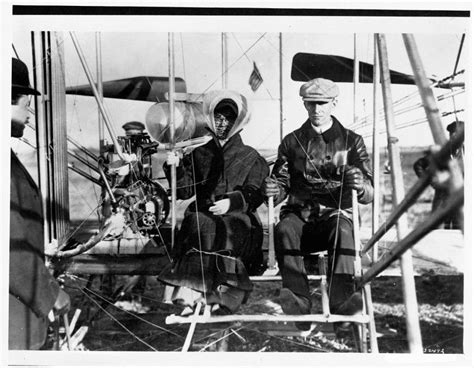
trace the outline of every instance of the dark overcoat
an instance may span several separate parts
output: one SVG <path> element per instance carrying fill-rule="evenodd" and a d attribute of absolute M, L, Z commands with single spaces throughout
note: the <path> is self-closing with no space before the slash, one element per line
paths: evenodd
<path fill-rule="evenodd" d="M 48 324 L 48 314 L 53 307 L 59 291 L 59 286 L 55 278 L 51 275 L 44 262 L 44 245 L 43 220 L 41 194 L 35 182 L 13 152 L 11 152 L 11 176 L 10 235 L 9 290 L 9 350 L 29 350 L 41 348 L 45 342 Z"/>

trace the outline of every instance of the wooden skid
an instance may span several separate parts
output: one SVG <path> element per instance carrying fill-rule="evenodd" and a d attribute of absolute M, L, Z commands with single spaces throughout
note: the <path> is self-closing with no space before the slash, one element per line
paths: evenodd
<path fill-rule="evenodd" d="M 170 324 L 204 323 L 219 323 L 242 322 L 306 322 L 327 323 L 344 322 L 365 323 L 369 323 L 369 317 L 366 315 L 354 315 L 356 316 L 338 315 L 310 314 L 302 315 L 248 315 L 234 314 L 236 315 L 216 316 L 205 316 L 201 315 L 183 316 L 171 315 L 166 318 L 165 323 Z"/>
<path fill-rule="evenodd" d="M 326 338 L 334 338 L 335 336 L 334 330 L 331 324 L 316 323 L 312 323 L 311 329 L 307 331 L 302 331 L 295 328 L 294 324 L 285 322 L 282 323 L 264 322 L 258 325 L 259 331 L 264 332 L 269 335 L 274 336 L 299 337 L 308 337 L 309 335 L 313 335 L 317 333 L 323 333 Z"/>
<path fill-rule="evenodd" d="M 281 281 L 282 279 L 281 275 L 273 275 L 269 276 L 265 275 L 260 275 L 262 276 L 250 276 L 250 280 L 253 282 L 264 282 Z M 309 281 L 319 281 L 327 278 L 326 277 L 325 275 L 308 275 L 307 277 Z"/>

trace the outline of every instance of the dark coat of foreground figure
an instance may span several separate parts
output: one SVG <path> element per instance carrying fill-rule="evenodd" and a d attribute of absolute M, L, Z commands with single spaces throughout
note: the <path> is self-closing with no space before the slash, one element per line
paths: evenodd
<path fill-rule="evenodd" d="M 44 252 L 44 224 L 41 195 L 39 188 L 15 154 L 11 151 L 10 214 L 10 248 L 9 281 L 9 350 L 34 350 L 42 348 L 46 339 L 49 313 L 53 311 L 57 314 L 62 314 L 68 311 L 70 304 L 70 297 L 60 287 L 45 265 Z M 11 137 L 22 138 L 25 127 L 29 122 L 30 115 L 29 108 L 30 99 L 29 95 L 41 94 L 30 86 L 27 66 L 20 60 L 13 58 L 12 63 L 11 126 Z"/>
<path fill-rule="evenodd" d="M 185 287 L 204 293 L 204 299 L 207 304 L 216 304 L 228 311 L 235 311 L 253 288 L 248 276 L 248 271 L 261 265 L 261 246 L 263 235 L 261 224 L 255 212 L 264 200 L 260 188 L 269 171 L 266 161 L 252 148 L 243 144 L 239 132 L 249 119 L 245 97 L 230 91 L 218 91 L 207 95 L 204 100 L 204 112 L 209 118 L 208 124 L 213 138 L 205 145 L 197 148 L 189 155 L 185 155 L 181 163 L 177 168 L 177 198 L 182 199 L 189 199 L 196 193 L 196 199 L 188 206 L 178 235 L 174 253 L 175 262 L 159 276 L 160 280 L 171 285 Z M 215 126 L 214 110 L 222 100 L 232 100 L 237 108 L 236 119 L 225 140 L 218 139 Z M 217 215 L 209 210 L 216 202 L 226 198 L 230 200 L 230 206 L 226 213 Z M 193 304 L 188 301 L 183 304 Z M 165 171 L 169 170 L 165 164 Z"/>
<path fill-rule="evenodd" d="M 59 286 L 44 264 L 43 245 L 43 221 L 41 195 L 35 183 L 13 152 L 11 152 L 11 191 L 10 222 L 9 313 L 9 349 L 38 349 L 42 347 L 45 341 L 48 323 L 48 314 L 53 307 L 59 292 Z"/>

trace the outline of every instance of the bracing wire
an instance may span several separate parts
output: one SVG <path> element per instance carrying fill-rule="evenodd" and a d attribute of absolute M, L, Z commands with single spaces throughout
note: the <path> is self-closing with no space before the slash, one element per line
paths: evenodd
<path fill-rule="evenodd" d="M 89 215 L 86 220 L 91 216 L 93 212 L 97 210 L 100 206 L 100 203 L 97 207 L 93 208 L 86 197 L 80 192 L 82 191 L 77 190 L 77 191 L 81 197 L 88 206 L 92 211 Z M 36 150 L 37 150 L 37 147 L 30 142 L 25 138 L 21 137 L 19 140 L 24 143 Z M 34 131 L 36 131 L 34 127 L 28 124 L 27 127 Z M 52 160 L 51 159 L 49 155 L 49 151 L 47 151 L 47 155 L 48 160 Z M 96 198 L 98 203 L 100 201 Z M 76 189 L 75 185 L 73 185 Z"/>
<path fill-rule="evenodd" d="M 181 32 L 180 34 L 180 38 L 181 48 L 182 56 L 183 72 L 183 76 L 184 80 L 187 80 L 186 76 L 186 72 L 185 55 L 184 49 L 183 36 Z"/>
<path fill-rule="evenodd" d="M 274 336 L 253 328 L 251 329 L 246 327 L 247 330 L 255 333 L 263 335 L 268 336 L 277 340 L 283 341 L 283 342 L 291 344 L 305 347 L 315 351 L 324 352 L 330 352 L 332 351 L 326 349 L 320 348 L 307 344 L 295 340 L 291 340 L 277 336 Z"/>
<path fill-rule="evenodd" d="M 428 122 L 427 117 L 423 117 L 418 119 L 413 120 L 403 123 L 397 124 L 396 127 L 399 130 L 422 124 Z M 460 110 L 456 110 L 448 112 L 445 112 L 441 115 L 444 117 L 457 113 L 463 112 L 466 110 L 462 109 L 458 109 Z M 366 138 L 370 137 L 374 134 L 370 133 L 365 133 L 367 134 L 362 134 L 362 137 Z M 385 134 L 386 130 L 384 129 L 379 132 L 379 134 Z"/>
<path fill-rule="evenodd" d="M 349 129 L 356 130 L 366 128 L 371 125 L 369 116 L 366 116 L 361 119 L 360 118 L 358 123 L 354 125 L 348 125 Z M 395 116 L 403 114 L 417 109 L 421 109 L 423 106 L 421 102 L 417 103 L 394 111 Z M 453 90 L 444 94 L 439 95 L 435 98 L 439 101 L 442 101 L 448 98 L 464 93 L 466 89 L 463 88 L 459 89 Z M 380 110 L 378 114 L 380 119 L 384 119 L 383 110 Z"/>
<path fill-rule="evenodd" d="M 100 306 L 100 304 L 96 301 L 82 289 L 79 289 L 87 298 L 95 304 L 106 314 L 115 322 L 126 331 L 133 337 L 147 347 L 154 351 L 159 351 L 156 349 L 145 341 L 135 334 L 123 324 L 104 308 Z"/>
<path fill-rule="evenodd" d="M 221 80 L 222 76 L 226 73 L 244 57 L 248 55 L 246 54 L 261 41 L 260 40 L 264 38 L 266 33 L 263 33 L 253 44 L 248 47 L 242 55 L 235 60 L 232 64 L 228 66 L 228 68 L 221 73 L 218 78 L 213 81 L 200 95 L 202 96 L 213 86 L 218 82 Z"/>
<path fill-rule="evenodd" d="M 21 60 L 14 45 L 14 43 L 12 43 L 12 47 L 13 51 L 14 52 L 17 59 L 20 60 Z"/>
<path fill-rule="evenodd" d="M 247 54 L 246 50 L 245 52 L 242 46 L 236 37 L 234 33 L 232 33 L 232 35 L 235 41 L 251 65 L 252 63 L 252 61 Z M 265 87 L 265 89 L 271 100 L 275 100 L 275 99 L 271 94 L 268 88 L 265 83 L 265 80 L 263 80 L 263 84 Z"/>
<path fill-rule="evenodd" d="M 339 231 L 335 231 L 335 236 L 333 248 L 333 253 L 331 265 L 331 271 L 328 289 L 329 299 L 331 296 L 333 276 L 335 270 L 335 266 L 337 247 L 338 239 L 339 235 Z M 344 180 L 345 170 L 343 170 L 341 180 L 341 186 L 339 200 L 338 205 L 338 209 L 336 225 L 336 229 L 339 229 L 341 210 L 340 212 L 341 207 L 343 192 L 343 186 Z M 348 132 L 346 132 L 345 149 L 347 152 L 348 136 Z"/>
<path fill-rule="evenodd" d="M 94 351 L 109 351 L 112 349 L 122 348 L 128 346 L 132 345 L 136 342 L 132 341 L 129 341 L 118 344 L 112 344 L 98 349 L 94 349 Z M 142 338 L 143 341 L 152 340 L 150 339 L 155 339 L 160 336 L 166 333 L 164 332 L 158 332 L 156 333 L 148 333 L 147 336 L 143 337 Z"/>
<path fill-rule="evenodd" d="M 208 348 L 214 345 L 223 340 L 224 340 L 234 334 L 234 333 L 231 329 L 231 331 L 222 336 L 216 340 L 212 342 L 207 344 L 202 348 L 198 351 L 200 352 L 203 352 Z"/>
<path fill-rule="evenodd" d="M 51 47 L 47 47 L 49 48 L 45 51 L 47 56 L 43 57 L 43 59 L 39 61 L 33 69 L 35 69 L 39 67 L 39 65 L 45 61 L 51 53 Z M 56 38 L 56 43 L 58 48 L 63 45 L 65 41 L 64 39 L 60 41 Z M 64 68 L 64 64 L 62 64 L 63 66 L 61 69 L 62 76 L 65 80 Z M 94 191 L 96 198 L 97 203 L 98 201 L 98 197 L 94 186 Z M 75 101 L 73 107 L 74 106 L 77 115 L 76 102 L 75 104 Z M 91 170 L 89 166 L 88 171 L 89 169 L 89 174 L 91 174 Z M 78 100 L 77 99 L 77 97 L 74 97 L 74 101 Z M 28 126 L 34 130 L 34 128 L 33 127 L 28 125 Z M 51 149 L 56 149 L 54 145 Z M 86 158 L 87 162 L 89 162 L 89 158 Z M 49 155 L 49 151 L 46 151 L 48 155 Z M 61 60 L 60 59 L 61 63 L 63 62 L 62 58 Z M 82 193 L 80 197 L 83 197 Z M 15 49 L 13 45 L 12 45 L 14 49 Z M 97 206 L 96 209 L 98 208 Z"/>
<path fill-rule="evenodd" d="M 201 270 L 202 285 L 204 300 L 207 305 L 207 292 L 205 279 L 204 268 L 202 249 L 202 242 L 200 234 L 199 213 L 198 204 L 196 178 L 195 170 L 194 157 L 193 153 L 191 153 L 191 160 L 193 179 L 193 184 L 195 199 L 195 209 L 197 218 L 196 223 L 197 224 L 198 240 L 200 260 Z"/>
<path fill-rule="evenodd" d="M 77 289 L 86 294 L 90 299 L 90 295 L 84 292 L 84 290 L 93 295 L 117 309 L 130 315 L 145 323 L 162 331 L 173 335 L 180 338 L 184 337 L 180 335 L 159 325 L 158 325 L 143 318 L 138 315 L 118 306 L 113 303 L 108 299 L 101 295 L 97 292 L 87 287 L 82 288 L 77 286 Z M 81 280 L 81 278 L 70 274 L 66 275 L 73 280 Z M 106 309 L 100 308 L 104 311 Z"/>
<path fill-rule="evenodd" d="M 77 96 L 74 96 L 73 105 L 73 110 L 77 120 L 80 120 L 78 119 L 77 118 L 78 114 L 77 109 Z M 97 203 L 98 201 L 99 203 L 99 197 L 96 190 L 95 186 L 93 186 L 94 194 Z M 87 162 L 92 165 L 91 161 L 89 157 L 90 156 L 85 155 L 85 158 L 84 156 L 80 156 Z M 92 169 L 88 166 L 86 164 L 88 172 L 91 176 L 92 172 Z M 76 189 L 78 193 L 81 193 L 81 198 L 82 196 L 82 192 Z M 97 215 L 100 220 L 100 216 L 98 211 Z M 82 129 L 83 128 L 80 128 L 80 132 Z M 79 128 L 80 126 L 80 121 L 79 123 Z"/>
<path fill-rule="evenodd" d="M 463 47 L 464 40 L 465 38 L 465 34 L 463 34 L 461 38 L 460 44 L 458 52 L 456 59 L 454 68 L 453 73 L 452 80 L 454 80 L 454 76 L 456 73 L 458 65 Z M 455 111 L 457 110 L 456 106 L 456 102 L 454 97 L 453 95 L 452 100 L 453 107 Z M 458 120 L 458 116 L 455 112 L 455 118 L 457 122 Z"/>
<path fill-rule="evenodd" d="M 84 225 L 94 213 L 97 209 L 99 209 L 102 204 L 102 202 L 100 202 L 97 206 L 97 207 L 92 209 L 92 210 L 86 218 L 82 220 L 80 224 L 74 229 L 69 231 L 68 235 L 64 237 L 64 243 L 62 244 L 66 245 L 69 240 L 73 238 L 73 237 Z"/>

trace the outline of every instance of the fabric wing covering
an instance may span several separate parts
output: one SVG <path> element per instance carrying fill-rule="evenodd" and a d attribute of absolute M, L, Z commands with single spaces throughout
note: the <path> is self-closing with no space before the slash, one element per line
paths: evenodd
<path fill-rule="evenodd" d="M 142 101 L 159 102 L 168 102 L 164 95 L 169 92 L 169 77 L 143 76 L 135 77 L 109 81 L 103 82 L 103 97 L 108 98 L 122 99 Z M 87 85 L 74 86 L 66 88 L 66 94 L 89 96 L 93 96 L 93 92 L 91 87 L 88 83 Z M 175 92 L 180 93 L 186 93 L 186 86 L 185 81 L 181 78 L 175 78 Z"/>
<path fill-rule="evenodd" d="M 318 54 L 306 53 L 297 53 L 293 58 L 292 64 L 291 77 L 293 81 L 308 81 L 315 78 L 324 78 L 329 79 L 335 82 L 344 82 L 353 83 L 353 78 L 354 60 L 350 58 L 339 56 Z M 373 79 L 373 65 L 363 62 L 359 62 L 359 83 L 372 83 Z M 391 70 L 390 71 L 391 83 L 396 84 L 415 84 L 414 76 Z"/>

